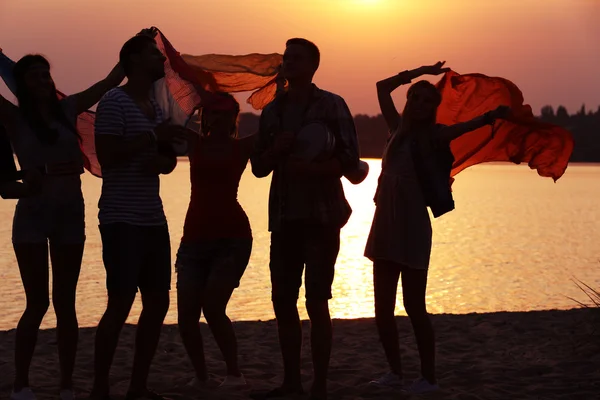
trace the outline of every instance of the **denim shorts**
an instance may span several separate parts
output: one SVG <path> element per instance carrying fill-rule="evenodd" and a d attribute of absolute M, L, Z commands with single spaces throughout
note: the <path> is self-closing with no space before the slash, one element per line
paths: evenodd
<path fill-rule="evenodd" d="M 228 283 L 235 288 L 239 287 L 241 278 L 245 271 L 249 261 L 252 249 L 253 238 L 225 238 L 221 239 L 209 239 L 196 242 L 182 242 L 178 251 L 176 263 L 177 279 L 177 288 L 189 287 L 194 288 L 204 288 L 212 282 L 217 280 L 220 284 Z"/>
<path fill-rule="evenodd" d="M 12 243 L 44 243 L 48 241 L 59 244 L 84 244 L 86 239 L 85 230 L 85 207 L 83 197 L 60 204 L 54 204 L 46 203 L 37 198 L 26 198 L 18 200 L 13 220 Z"/>

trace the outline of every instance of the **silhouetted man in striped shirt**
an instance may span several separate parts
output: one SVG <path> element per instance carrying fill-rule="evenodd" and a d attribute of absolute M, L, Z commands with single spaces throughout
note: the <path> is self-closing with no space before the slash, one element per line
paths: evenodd
<path fill-rule="evenodd" d="M 154 82 L 164 77 L 164 57 L 151 36 L 136 36 L 125 43 L 120 54 L 120 62 L 128 78 L 127 84 L 108 92 L 99 104 L 95 124 L 96 146 L 99 161 L 102 167 L 103 186 L 99 204 L 99 218 L 108 295 L 108 307 L 98 326 L 95 348 L 95 378 L 91 397 L 105 399 L 109 396 L 109 372 L 121 330 L 128 316 L 139 287 L 141 292 L 143 307 L 138 323 L 132 376 L 127 396 L 128 400 L 147 398 L 159 400 L 163 397 L 152 392 L 146 386 L 150 365 L 156 350 L 164 318 L 168 310 L 171 275 L 171 256 L 169 232 L 159 192 L 159 174 L 169 174 L 176 166 L 176 156 L 158 150 L 169 148 L 168 141 L 183 134 L 183 128 L 171 126 L 163 120 L 161 110 L 153 97 L 152 89 Z"/>

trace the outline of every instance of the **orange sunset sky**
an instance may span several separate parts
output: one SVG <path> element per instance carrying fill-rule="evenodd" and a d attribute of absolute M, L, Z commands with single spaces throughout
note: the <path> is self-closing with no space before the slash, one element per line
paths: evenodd
<path fill-rule="evenodd" d="M 0 0 L 0 46 L 9 57 L 16 59 L 29 52 L 38 52 L 47 56 L 53 65 L 53 75 L 58 87 L 67 94 L 77 91 L 104 77 L 117 60 L 120 47 L 124 41 L 144 27 L 158 26 L 179 52 L 191 54 L 219 53 L 232 54 L 283 52 L 286 38 L 300 36 L 315 41 L 322 51 L 322 64 L 314 80 L 318 85 L 345 97 L 353 113 L 375 114 L 379 112 L 374 87 L 376 81 L 399 71 L 442 60 L 459 73 L 477 72 L 508 78 L 519 86 L 537 114 L 543 105 L 564 105 L 573 113 L 585 102 L 588 109 L 597 109 L 600 101 L 600 0 L 228 0 Z M 402 107 L 404 91 L 397 92 L 398 105 Z M 0 84 L 0 92 L 7 97 L 6 88 Z"/>

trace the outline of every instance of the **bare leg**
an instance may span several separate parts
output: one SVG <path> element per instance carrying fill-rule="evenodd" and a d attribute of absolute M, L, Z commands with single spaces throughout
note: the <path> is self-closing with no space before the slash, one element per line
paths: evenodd
<path fill-rule="evenodd" d="M 327 300 L 307 300 L 306 304 L 311 324 L 311 348 L 314 372 L 314 380 L 310 395 L 314 398 L 323 399 L 327 398 L 327 380 L 332 344 L 332 327 Z"/>
<path fill-rule="evenodd" d="M 271 234 L 270 267 L 272 290 L 272 301 L 277 322 L 278 338 L 283 360 L 284 378 L 281 386 L 268 392 L 265 397 L 259 396 L 255 398 L 275 398 L 285 397 L 291 394 L 300 394 L 304 392 L 302 387 L 301 370 L 302 327 L 297 307 L 298 293 L 302 283 L 302 274 L 304 267 L 304 248 L 302 230 L 291 227 Z"/>
<path fill-rule="evenodd" d="M 169 307 L 169 291 L 150 291 L 146 292 L 142 289 L 142 297 L 143 309 L 139 319 L 136 335 L 135 352 L 133 364 L 133 368 L 129 392 L 134 393 L 144 393 L 147 389 L 147 380 L 151 364 L 157 349 L 163 323 Z"/>
<path fill-rule="evenodd" d="M 81 267 L 84 244 L 50 244 L 50 253 L 52 262 L 53 282 L 52 298 L 57 320 L 57 337 L 61 375 L 60 389 L 72 389 L 72 377 L 75 363 L 78 341 L 79 331 L 76 313 L 76 290 Z"/>
<path fill-rule="evenodd" d="M 401 358 L 399 345 L 398 332 L 395 317 L 395 308 L 398 282 L 400 275 L 401 267 L 394 263 L 381 260 L 375 260 L 373 272 L 374 282 L 375 312 L 376 323 L 380 339 L 391 371 L 401 378 L 402 374 Z"/>
<path fill-rule="evenodd" d="M 126 294 L 109 294 L 107 309 L 98 325 L 95 340 L 94 382 L 91 397 L 96 398 L 103 398 L 109 394 L 109 374 L 121 331 L 129 314 L 132 305 L 135 298 L 136 293 Z"/>
<path fill-rule="evenodd" d="M 415 334 L 421 361 L 421 371 L 422 375 L 430 384 L 436 384 L 435 363 L 435 342 L 433 326 L 426 308 L 426 300 L 425 300 L 427 281 L 427 270 L 419 270 L 404 268 L 402 274 L 402 282 L 404 305 L 413 327 Z"/>
<path fill-rule="evenodd" d="M 188 355 L 196 373 L 198 380 L 205 381 L 208 379 L 203 346 L 203 341 L 200 329 L 200 319 L 204 296 L 202 287 L 199 285 L 196 286 L 192 285 L 182 287 L 181 285 L 177 287 L 178 305 L 178 325 L 181 338 Z"/>
<path fill-rule="evenodd" d="M 238 359 L 237 342 L 232 323 L 226 314 L 226 308 L 234 289 L 232 285 L 211 280 L 206 291 L 204 314 L 208 324 L 219 347 L 223 355 L 227 368 L 227 375 L 239 377 L 241 374 L 238 363 Z"/>
<path fill-rule="evenodd" d="M 302 329 L 296 303 L 287 299 L 285 300 L 274 300 L 274 310 L 277 321 L 279 341 L 283 359 L 284 367 L 284 381 L 281 389 L 287 392 L 298 392 L 302 391 L 301 376 L 301 357 L 302 335 Z"/>
<path fill-rule="evenodd" d="M 340 230 L 329 227 L 316 228 L 308 227 L 303 231 L 304 239 L 304 248 L 306 263 L 305 277 L 306 297 L 306 305 L 311 324 L 311 347 L 314 377 L 313 384 L 311 388 L 311 399 L 327 399 L 327 379 L 332 346 L 332 327 L 328 304 L 328 301 L 331 297 L 331 287 L 333 283 L 335 274 L 335 266 L 340 246 Z"/>
<path fill-rule="evenodd" d="M 18 392 L 29 385 L 29 370 L 35 348 L 39 328 L 49 306 L 49 280 L 48 247 L 47 243 L 15 244 L 14 248 L 27 300 L 26 308 L 17 326 L 15 342 L 15 372 L 14 391 Z"/>

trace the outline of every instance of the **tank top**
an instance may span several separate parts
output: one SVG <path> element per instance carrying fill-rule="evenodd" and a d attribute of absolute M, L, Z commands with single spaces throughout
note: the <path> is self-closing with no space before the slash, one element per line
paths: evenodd
<path fill-rule="evenodd" d="M 190 160 L 191 198 L 185 221 L 182 242 L 195 242 L 208 239 L 235 238 L 252 238 L 251 227 L 247 216 L 237 199 L 239 183 L 248 162 L 248 157 L 244 154 L 240 141 L 234 140 L 231 144 L 230 154 L 220 157 L 202 154 L 203 141 L 200 140 L 193 150 Z"/>
<path fill-rule="evenodd" d="M 57 142 L 51 145 L 43 144 L 38 138 L 23 116 L 19 113 L 17 117 L 7 129 L 10 139 L 21 169 L 26 170 L 37 168 L 51 168 L 55 170 L 60 169 L 60 165 L 68 165 L 69 171 L 65 173 L 51 174 L 45 175 L 40 194 L 20 199 L 19 204 L 38 207 L 55 204 L 62 204 L 82 201 L 81 182 L 80 175 L 84 173 L 83 164 L 83 158 L 76 133 L 64 125 L 58 122 L 54 122 L 51 127 L 58 132 Z M 73 126 L 76 126 L 77 117 L 75 97 L 69 96 L 59 101 L 63 111 Z"/>

